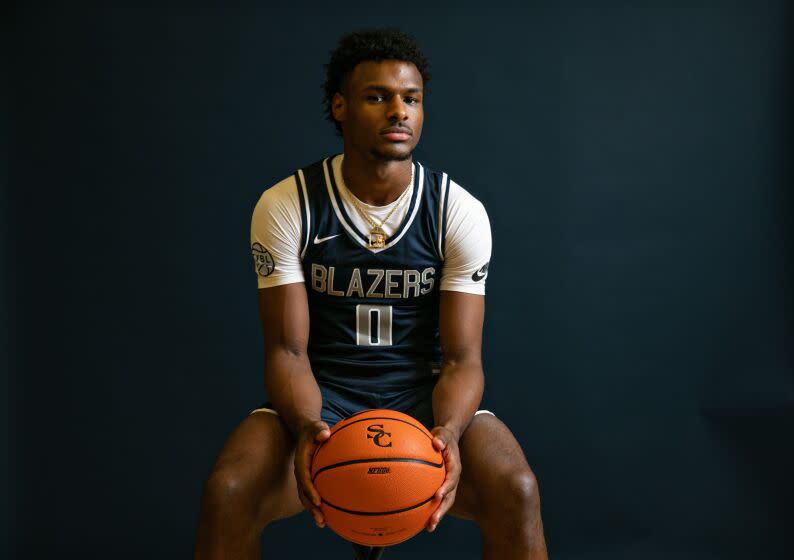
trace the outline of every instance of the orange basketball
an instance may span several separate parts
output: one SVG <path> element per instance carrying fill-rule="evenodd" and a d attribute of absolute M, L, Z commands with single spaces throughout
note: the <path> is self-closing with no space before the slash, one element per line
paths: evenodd
<path fill-rule="evenodd" d="M 432 445 L 432 435 L 420 422 L 406 414 L 386 409 L 377 409 L 360 412 L 336 424 L 331 431 L 331 436 L 317 450 L 313 458 L 311 469 L 312 480 L 322 499 L 321 510 L 329 527 L 348 541 L 369 546 L 389 546 L 407 540 L 422 530 L 438 504 L 433 501 L 433 496 L 443 482 L 446 474 L 442 456 Z"/>

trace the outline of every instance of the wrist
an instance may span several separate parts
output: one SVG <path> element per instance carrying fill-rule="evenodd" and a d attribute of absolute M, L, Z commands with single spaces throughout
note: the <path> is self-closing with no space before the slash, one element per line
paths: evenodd
<path fill-rule="evenodd" d="M 308 430 L 313 431 L 319 431 L 319 424 L 323 422 L 319 416 L 315 417 L 314 416 L 310 417 L 303 417 L 298 420 L 297 427 L 300 432 Z"/>
<path fill-rule="evenodd" d="M 457 425 L 448 423 L 446 424 L 440 424 L 433 428 L 433 432 L 435 435 L 437 431 L 443 431 L 447 437 L 451 439 L 457 443 L 461 437 L 462 431 Z"/>
<path fill-rule="evenodd" d="M 319 415 L 317 416 L 306 414 L 294 414 L 293 416 L 283 418 L 293 436 L 297 438 L 317 424 L 322 421 Z"/>

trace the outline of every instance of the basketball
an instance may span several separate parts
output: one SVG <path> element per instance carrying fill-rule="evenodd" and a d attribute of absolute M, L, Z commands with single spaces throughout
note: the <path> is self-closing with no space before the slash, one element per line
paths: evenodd
<path fill-rule="evenodd" d="M 409 415 L 386 409 L 364 410 L 338 423 L 331 429 L 331 436 L 316 451 L 312 461 L 311 472 L 312 480 L 322 500 L 320 508 L 329 527 L 346 540 L 368 546 L 390 546 L 409 539 L 421 531 L 438 505 L 432 498 L 443 482 L 446 474 L 442 454 L 433 447 L 431 433 L 418 421 Z"/>

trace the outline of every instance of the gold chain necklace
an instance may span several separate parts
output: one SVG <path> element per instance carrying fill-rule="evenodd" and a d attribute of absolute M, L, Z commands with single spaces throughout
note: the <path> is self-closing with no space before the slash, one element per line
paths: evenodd
<path fill-rule="evenodd" d="M 414 169 L 412 164 L 411 171 L 411 179 L 406 187 L 384 219 L 378 224 L 360 204 L 355 195 L 348 189 L 352 203 L 363 219 L 370 224 L 371 228 L 369 235 L 369 243 L 368 247 L 374 249 L 385 247 L 386 241 L 386 235 L 383 229 L 383 225 L 387 222 L 394 212 L 400 207 L 410 188 L 413 183 L 414 175 Z"/>

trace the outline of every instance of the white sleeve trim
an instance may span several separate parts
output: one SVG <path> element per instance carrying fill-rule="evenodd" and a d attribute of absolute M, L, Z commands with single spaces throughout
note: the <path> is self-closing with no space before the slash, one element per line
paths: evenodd
<path fill-rule="evenodd" d="M 437 246 L 439 255 L 443 262 L 444 258 L 443 249 L 444 231 L 445 227 L 444 212 L 447 192 L 448 178 L 448 174 L 444 173 L 442 175 L 441 189 L 439 201 L 438 216 L 438 239 Z"/>
<path fill-rule="evenodd" d="M 441 274 L 440 290 L 457 291 L 485 295 L 485 285 L 492 248 L 491 230 L 487 213 L 481 202 L 452 180 L 449 180 L 449 188 L 447 204 L 447 219 L 444 261 Z"/>
<path fill-rule="evenodd" d="M 297 172 L 298 176 L 299 188 L 301 189 L 303 196 L 303 200 L 305 207 L 305 220 L 303 224 L 304 245 L 300 253 L 300 259 L 303 259 L 309 243 L 310 226 L 311 222 L 310 220 L 311 216 L 306 185 L 306 181 L 302 169 Z M 300 196 L 299 198 L 299 205 L 300 203 Z"/>
<path fill-rule="evenodd" d="M 267 288 L 290 283 L 303 282 L 304 278 L 301 262 L 301 233 L 303 222 L 301 218 L 302 214 L 295 175 L 281 181 L 263 193 L 255 207 L 252 218 L 250 239 L 259 288 Z"/>

